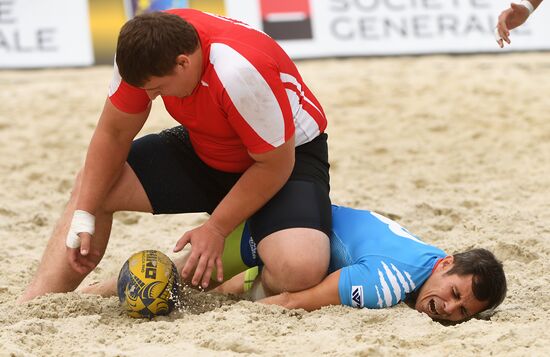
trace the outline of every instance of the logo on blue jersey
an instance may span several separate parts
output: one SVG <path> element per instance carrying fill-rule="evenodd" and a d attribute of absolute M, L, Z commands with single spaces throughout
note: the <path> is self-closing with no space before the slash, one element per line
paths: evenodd
<path fill-rule="evenodd" d="M 352 307 L 360 308 L 364 307 L 363 289 L 363 285 L 356 286 L 358 285 L 353 285 L 352 288 L 351 293 Z"/>

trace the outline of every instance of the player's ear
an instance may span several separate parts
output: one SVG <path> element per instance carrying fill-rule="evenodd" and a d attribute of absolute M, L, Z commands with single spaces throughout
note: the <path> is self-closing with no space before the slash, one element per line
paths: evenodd
<path fill-rule="evenodd" d="M 181 54 L 176 57 L 176 65 L 181 67 L 181 69 L 186 69 L 189 67 L 190 61 L 190 57 L 184 54 Z"/>
<path fill-rule="evenodd" d="M 449 269 L 451 265 L 452 265 L 454 261 L 454 257 L 452 255 L 448 255 L 450 256 L 447 256 L 440 262 L 439 267 L 442 269 Z"/>

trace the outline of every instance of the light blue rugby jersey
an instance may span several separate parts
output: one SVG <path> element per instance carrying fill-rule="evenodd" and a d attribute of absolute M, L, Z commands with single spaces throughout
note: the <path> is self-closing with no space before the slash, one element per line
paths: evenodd
<path fill-rule="evenodd" d="M 420 287 L 430 275 L 438 260 L 446 256 L 443 251 L 422 241 L 395 222 L 374 212 L 366 210 L 360 210 L 332 205 L 333 225 L 331 240 L 331 252 L 330 273 L 342 268 L 339 280 L 339 295 L 342 304 L 355 307 L 382 308 L 395 305 L 405 299 L 405 295 Z"/>

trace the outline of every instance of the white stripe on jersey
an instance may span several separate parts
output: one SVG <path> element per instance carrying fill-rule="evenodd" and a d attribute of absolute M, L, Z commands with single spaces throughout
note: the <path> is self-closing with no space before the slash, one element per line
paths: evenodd
<path fill-rule="evenodd" d="M 377 297 L 377 305 L 379 308 L 383 308 L 384 306 L 383 307 L 383 302 L 380 295 L 379 290 L 377 285 L 375 285 Z"/>
<path fill-rule="evenodd" d="M 387 283 L 384 278 L 384 276 L 382 272 L 378 269 L 377 272 L 378 270 L 379 279 L 382 291 L 384 297 L 384 301 L 386 305 L 386 307 L 388 307 L 392 306 L 392 297 L 391 292 Z"/>
<path fill-rule="evenodd" d="M 417 287 L 416 286 L 414 282 L 411 277 L 410 273 L 406 271 L 404 271 L 405 274 L 408 280 L 412 290 L 413 290 Z"/>
<path fill-rule="evenodd" d="M 290 89 L 286 89 L 286 91 L 291 107 L 293 115 L 295 127 L 295 147 L 303 144 L 309 142 L 319 135 L 320 130 L 318 125 L 316 121 L 311 117 L 307 111 L 305 111 L 299 102 L 299 99 L 295 91 Z"/>
<path fill-rule="evenodd" d="M 291 83 L 297 88 L 300 93 L 299 97 L 295 91 L 286 88 L 286 92 L 290 103 L 296 130 L 295 137 L 295 145 L 298 146 L 310 141 L 319 135 L 320 131 L 318 123 L 315 120 L 303 107 L 300 103 L 300 99 L 302 98 L 312 105 L 322 116 L 322 112 L 308 99 L 305 97 L 300 84 L 293 75 L 282 73 L 281 72 L 280 76 L 282 83 Z"/>
<path fill-rule="evenodd" d="M 411 290 L 408 283 L 407 282 L 400 271 L 396 268 L 394 264 L 391 264 L 392 269 L 396 272 L 398 278 L 406 294 L 411 292 Z"/>
<path fill-rule="evenodd" d="M 116 63 L 116 59 L 115 59 L 113 71 L 113 76 L 111 82 L 109 86 L 109 97 L 110 97 L 115 94 L 119 87 L 121 83 L 122 79 L 119 73 L 118 67 Z"/>
<path fill-rule="evenodd" d="M 401 288 L 398 282 L 396 277 L 383 260 L 381 263 L 386 273 L 386 275 L 393 289 L 393 292 L 396 298 L 396 302 L 399 302 L 401 299 Z"/>
<path fill-rule="evenodd" d="M 299 92 L 300 92 L 300 96 L 316 109 L 323 118 L 324 116 L 322 112 L 311 100 L 306 97 L 305 98 L 305 94 L 302 89 L 301 85 L 295 77 L 289 74 L 285 73 L 280 73 L 280 77 L 283 83 L 287 83 L 285 82 L 291 83 L 296 86 Z"/>
<path fill-rule="evenodd" d="M 220 43 L 212 43 L 210 53 L 210 61 L 221 82 L 239 113 L 243 118 L 263 140 L 275 147 L 282 145 L 285 141 L 284 117 L 275 95 L 263 77 L 248 60 L 230 46 Z"/>

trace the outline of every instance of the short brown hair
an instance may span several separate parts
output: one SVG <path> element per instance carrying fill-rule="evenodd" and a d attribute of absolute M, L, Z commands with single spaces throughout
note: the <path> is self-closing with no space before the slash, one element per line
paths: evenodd
<path fill-rule="evenodd" d="M 197 49 L 199 42 L 197 33 L 193 26 L 179 16 L 163 12 L 154 12 L 136 16 L 125 24 L 121 29 L 118 39 L 116 54 L 116 61 L 119 72 L 123 80 L 134 86 L 141 87 L 152 76 L 164 76 L 170 74 L 176 64 L 176 58 L 181 54 L 191 54 Z"/>
<path fill-rule="evenodd" d="M 461 276 L 468 275 L 473 275 L 472 282 L 472 291 L 477 300 L 488 303 L 486 310 L 492 310 L 502 303 L 506 295 L 507 289 L 506 279 L 502 263 L 489 251 L 485 249 L 479 248 L 464 252 L 453 254 L 453 267 L 446 273 L 447 275 L 456 274 Z"/>

